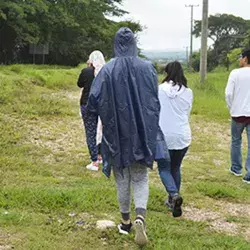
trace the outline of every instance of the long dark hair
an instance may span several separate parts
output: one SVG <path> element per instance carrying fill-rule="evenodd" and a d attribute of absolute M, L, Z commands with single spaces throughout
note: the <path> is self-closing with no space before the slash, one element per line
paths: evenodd
<path fill-rule="evenodd" d="M 182 67 L 180 63 L 181 62 L 175 61 L 168 64 L 167 65 L 165 69 L 165 71 L 167 74 L 166 78 L 162 81 L 164 82 L 162 83 L 171 81 L 173 82 L 173 86 L 178 85 L 179 85 L 181 89 L 182 86 L 188 87 L 187 82 L 187 80 L 184 74 L 183 68 Z"/>

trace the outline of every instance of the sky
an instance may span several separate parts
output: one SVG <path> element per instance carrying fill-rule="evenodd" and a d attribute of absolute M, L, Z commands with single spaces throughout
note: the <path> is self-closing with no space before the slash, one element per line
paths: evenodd
<path fill-rule="evenodd" d="M 194 19 L 197 20 L 202 18 L 202 0 L 124 0 L 122 7 L 130 13 L 123 18 L 135 21 L 139 21 L 141 25 L 146 27 L 144 31 L 139 36 L 139 47 L 148 50 L 184 50 L 186 46 L 190 46 L 190 8 L 186 8 L 185 5 L 194 4 L 199 4 L 199 7 L 194 8 Z M 232 14 L 237 16 L 241 16 L 245 19 L 250 19 L 250 0 L 209 0 L 209 14 L 224 13 Z M 200 39 L 194 38 L 194 50 L 199 50 L 200 46 Z"/>

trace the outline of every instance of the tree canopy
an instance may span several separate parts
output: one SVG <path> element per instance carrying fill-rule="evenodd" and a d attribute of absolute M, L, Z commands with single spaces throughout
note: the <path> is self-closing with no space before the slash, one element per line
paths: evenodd
<path fill-rule="evenodd" d="M 80 62 L 87 59 L 88 54 L 95 49 L 102 50 L 106 57 L 112 57 L 112 45 L 115 32 L 122 26 L 128 26 L 135 32 L 141 31 L 140 24 L 128 21 L 126 22 L 115 22 L 109 19 L 112 16 L 122 16 L 127 12 L 120 8 L 121 0 L 5 0 L 0 2 L 0 63 L 12 63 L 17 62 L 28 63 L 32 62 L 32 56 L 29 52 L 29 46 L 32 44 L 43 45 L 47 44 L 49 47 L 49 54 L 46 58 L 47 63 L 55 64 L 76 65 Z"/>
<path fill-rule="evenodd" d="M 213 41 L 213 45 L 209 51 L 208 64 L 211 69 L 221 64 L 228 66 L 229 61 L 228 58 L 228 53 L 233 50 L 237 48 L 242 48 L 250 45 L 250 20 L 244 20 L 243 18 L 232 15 L 226 14 L 219 14 L 215 15 L 210 15 L 209 18 L 208 33 L 208 37 Z M 201 20 L 195 21 L 195 25 L 193 34 L 197 37 L 201 37 Z M 209 61 L 211 58 L 211 62 Z"/>

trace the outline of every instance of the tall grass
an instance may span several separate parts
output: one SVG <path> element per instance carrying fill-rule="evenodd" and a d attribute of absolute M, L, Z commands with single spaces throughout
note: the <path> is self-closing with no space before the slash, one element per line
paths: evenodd
<path fill-rule="evenodd" d="M 199 76 L 197 74 L 187 75 L 189 82 L 189 87 L 193 90 L 194 94 L 194 103 L 192 113 L 195 115 L 199 115 L 203 116 L 203 118 L 211 121 L 218 120 L 226 121 L 229 117 L 229 113 L 226 105 L 225 98 L 225 90 L 227 82 L 228 73 L 224 73 L 220 72 L 221 73 L 210 73 L 205 83 L 206 84 L 201 84 L 199 80 Z"/>
<path fill-rule="evenodd" d="M 24 115 L 36 115 L 40 116 L 65 114 L 66 115 L 72 115 L 69 103 L 62 96 L 53 94 L 55 90 L 71 91 L 76 89 L 76 80 L 80 70 L 80 68 L 62 68 L 49 66 L 17 65 L 10 66 L 0 66 L 0 96 L 1 112 L 6 113 L 12 112 Z"/>

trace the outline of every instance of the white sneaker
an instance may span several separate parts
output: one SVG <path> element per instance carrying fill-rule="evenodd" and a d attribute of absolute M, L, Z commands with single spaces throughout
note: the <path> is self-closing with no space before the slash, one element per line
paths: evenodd
<path fill-rule="evenodd" d="M 99 167 L 94 165 L 93 162 L 85 167 L 88 168 L 86 169 L 93 171 L 98 171 L 99 169 Z"/>
<path fill-rule="evenodd" d="M 146 234 L 145 225 L 143 220 L 139 218 L 137 218 L 134 223 L 135 231 L 136 229 L 135 242 L 139 245 L 146 245 L 148 241 L 147 235 Z"/>

